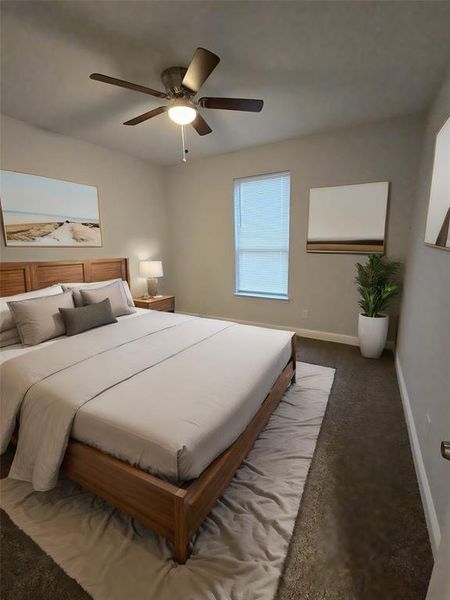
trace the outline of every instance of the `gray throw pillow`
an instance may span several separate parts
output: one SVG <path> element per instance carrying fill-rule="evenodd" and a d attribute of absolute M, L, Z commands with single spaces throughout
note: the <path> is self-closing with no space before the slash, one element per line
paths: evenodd
<path fill-rule="evenodd" d="M 73 308 L 60 308 L 59 310 L 64 322 L 66 330 L 66 335 L 70 336 L 81 333 L 88 330 L 112 323 L 117 323 L 117 319 L 113 316 L 109 299 L 107 298 L 99 303 Z"/>
<path fill-rule="evenodd" d="M 8 307 L 8 302 L 19 301 L 59 294 L 64 291 L 60 285 L 56 285 L 37 290 L 0 298 L 0 332 L 15 328 L 14 319 Z"/>
<path fill-rule="evenodd" d="M 63 320 L 59 312 L 59 308 L 73 308 L 74 304 L 72 292 L 68 291 L 60 294 L 19 301 L 7 302 L 13 317 L 22 343 L 26 345 L 35 345 L 45 341 L 65 334 L 65 328 Z"/>
<path fill-rule="evenodd" d="M 84 289 L 79 290 L 85 305 L 95 304 L 100 302 L 107 298 L 109 299 L 111 306 L 112 312 L 115 317 L 123 315 L 127 315 L 135 312 L 134 308 L 129 306 L 123 292 L 121 282 L 116 282 L 109 285 L 98 288 Z"/>

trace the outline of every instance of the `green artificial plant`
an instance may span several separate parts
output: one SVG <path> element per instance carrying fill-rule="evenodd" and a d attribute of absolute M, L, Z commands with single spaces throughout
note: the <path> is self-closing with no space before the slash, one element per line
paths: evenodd
<path fill-rule="evenodd" d="M 363 264 L 357 263 L 357 273 L 355 280 L 360 296 L 359 305 L 364 316 L 371 317 L 380 317 L 382 312 L 387 306 L 390 300 L 400 292 L 400 285 L 395 281 L 395 277 L 400 267 L 400 263 L 386 260 L 381 254 L 369 254 L 367 263 Z"/>

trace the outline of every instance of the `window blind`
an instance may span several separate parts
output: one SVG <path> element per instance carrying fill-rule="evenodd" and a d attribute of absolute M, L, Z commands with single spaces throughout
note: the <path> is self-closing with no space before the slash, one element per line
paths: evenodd
<path fill-rule="evenodd" d="M 234 195 L 235 223 L 235 262 L 236 294 L 273 298 L 288 298 L 289 236 L 290 176 L 288 172 L 280 173 L 235 180 Z"/>

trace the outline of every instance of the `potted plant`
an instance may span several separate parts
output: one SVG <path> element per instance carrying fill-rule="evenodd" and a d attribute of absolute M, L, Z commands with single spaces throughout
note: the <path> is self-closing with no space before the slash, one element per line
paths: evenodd
<path fill-rule="evenodd" d="M 400 286 L 396 283 L 395 278 L 400 266 L 400 262 L 389 261 L 379 254 L 370 254 L 366 264 L 357 263 L 357 273 L 355 280 L 360 296 L 359 305 L 362 311 L 359 315 L 358 330 L 359 343 L 362 356 L 369 358 L 379 358 L 385 346 L 388 331 L 389 317 L 382 312 L 393 297 L 399 294 Z"/>

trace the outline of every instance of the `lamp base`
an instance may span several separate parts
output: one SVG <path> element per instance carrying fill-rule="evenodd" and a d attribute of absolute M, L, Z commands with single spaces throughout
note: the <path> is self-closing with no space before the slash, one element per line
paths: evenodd
<path fill-rule="evenodd" d="M 148 280 L 147 278 L 148 297 L 152 298 L 157 296 L 158 292 L 158 279 L 156 278 L 149 278 Z"/>

